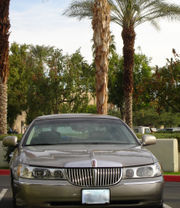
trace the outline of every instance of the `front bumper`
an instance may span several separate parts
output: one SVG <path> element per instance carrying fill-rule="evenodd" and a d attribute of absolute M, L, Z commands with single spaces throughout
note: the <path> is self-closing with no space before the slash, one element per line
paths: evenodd
<path fill-rule="evenodd" d="M 82 191 L 83 187 L 75 186 L 66 181 L 48 180 L 33 180 L 21 179 L 19 180 L 14 180 L 13 183 L 14 189 L 14 193 L 16 193 L 16 199 L 17 205 L 23 206 L 34 207 L 87 207 L 87 205 L 82 205 L 81 200 L 82 202 Z M 122 180 L 116 185 L 108 187 L 103 187 L 103 189 L 106 188 L 110 189 L 110 204 L 101 206 L 91 205 L 89 206 L 96 207 L 140 207 L 149 206 L 154 208 L 156 205 L 160 205 L 162 203 L 163 185 L 163 177 L 155 177 L 157 178 L 136 179 L 126 180 Z M 93 189 L 98 187 L 88 188 Z M 87 189 L 87 187 L 84 188 Z M 97 188 L 100 189 L 100 187 Z"/>

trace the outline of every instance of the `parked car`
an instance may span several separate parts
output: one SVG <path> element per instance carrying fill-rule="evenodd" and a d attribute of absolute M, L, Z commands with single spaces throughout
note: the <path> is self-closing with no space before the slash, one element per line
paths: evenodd
<path fill-rule="evenodd" d="M 170 133 L 175 132 L 180 132 L 180 127 L 174 127 L 170 128 L 166 128 L 166 132 L 172 132 Z"/>
<path fill-rule="evenodd" d="M 138 127 L 134 127 L 134 131 L 135 133 L 146 134 L 150 134 L 151 132 L 151 131 L 150 127 L 144 126 L 136 126 Z"/>
<path fill-rule="evenodd" d="M 167 133 L 180 132 L 180 127 L 171 127 L 173 128 L 168 128 L 160 129 L 156 132 L 163 133 Z"/>
<path fill-rule="evenodd" d="M 156 138 L 151 135 L 143 135 L 141 144 L 129 127 L 118 118 L 110 116 L 85 114 L 61 114 L 38 117 L 31 123 L 19 144 L 17 144 L 17 136 L 11 136 L 4 138 L 3 142 L 5 145 L 18 146 L 13 154 L 10 164 L 12 189 L 14 206 L 19 207 L 80 207 L 142 207 L 146 206 L 159 208 L 162 207 L 163 179 L 160 166 L 157 159 L 151 152 L 144 148 L 144 146 L 156 143 Z"/>

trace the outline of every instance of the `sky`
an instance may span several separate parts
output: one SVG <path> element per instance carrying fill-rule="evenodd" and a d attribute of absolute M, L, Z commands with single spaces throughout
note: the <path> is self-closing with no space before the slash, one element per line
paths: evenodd
<path fill-rule="evenodd" d="M 10 19 L 11 23 L 10 36 L 10 43 L 15 42 L 22 44 L 27 44 L 53 46 L 63 50 L 64 54 L 71 54 L 80 49 L 82 55 L 90 64 L 92 60 L 92 43 L 93 32 L 90 20 L 86 19 L 80 21 L 75 18 L 71 18 L 61 15 L 64 11 L 73 0 L 12 0 L 10 6 Z M 180 22 L 170 22 L 167 20 L 160 20 L 160 31 L 158 31 L 148 23 L 142 24 L 136 28 L 136 33 L 135 52 L 141 52 L 150 58 L 152 58 L 151 63 L 152 66 L 158 65 L 163 67 L 166 63 L 166 58 L 172 58 L 172 47 L 180 54 Z M 118 54 L 122 56 L 122 49 L 123 45 L 121 37 L 121 27 L 113 23 L 111 25 L 111 30 L 115 37 L 116 46 Z M 168 2 L 180 5 L 180 0 L 171 0 Z"/>

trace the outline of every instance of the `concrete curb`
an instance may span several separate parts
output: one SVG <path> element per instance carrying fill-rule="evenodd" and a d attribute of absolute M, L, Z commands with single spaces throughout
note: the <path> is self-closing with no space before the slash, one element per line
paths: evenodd
<path fill-rule="evenodd" d="M 180 182 L 180 175 L 164 175 L 164 180 L 167 182 Z M 0 169 L 0 175 L 4 175 L 5 176 L 10 175 L 10 170 L 8 169 Z"/>
<path fill-rule="evenodd" d="M 9 175 L 10 175 L 10 170 L 8 169 L 0 169 L 0 175 L 6 175 L 4 176 Z"/>
<path fill-rule="evenodd" d="M 178 175 L 164 175 L 164 180 L 167 182 L 180 182 L 180 176 Z"/>

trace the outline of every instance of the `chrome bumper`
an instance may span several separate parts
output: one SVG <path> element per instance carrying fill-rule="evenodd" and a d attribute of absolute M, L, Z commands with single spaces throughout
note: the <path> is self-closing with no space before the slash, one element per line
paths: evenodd
<path fill-rule="evenodd" d="M 22 179 L 13 181 L 17 200 L 17 204 L 22 206 L 43 207 L 88 207 L 81 204 L 82 198 L 82 193 L 83 187 L 74 186 L 66 181 L 46 180 L 28 180 Z M 163 186 L 163 177 L 155 177 L 157 178 L 137 179 L 125 180 L 121 180 L 117 185 L 111 186 L 106 188 L 110 189 L 110 199 L 111 203 L 105 206 L 108 207 L 142 207 L 147 205 L 154 207 L 162 202 Z M 93 189 L 97 188 L 100 189 L 100 187 L 94 187 L 88 189 Z M 103 207 L 106 205 L 98 206 L 99 207 Z M 94 204 L 92 207 L 96 207 Z M 87 189 L 87 187 L 84 188 Z"/>

